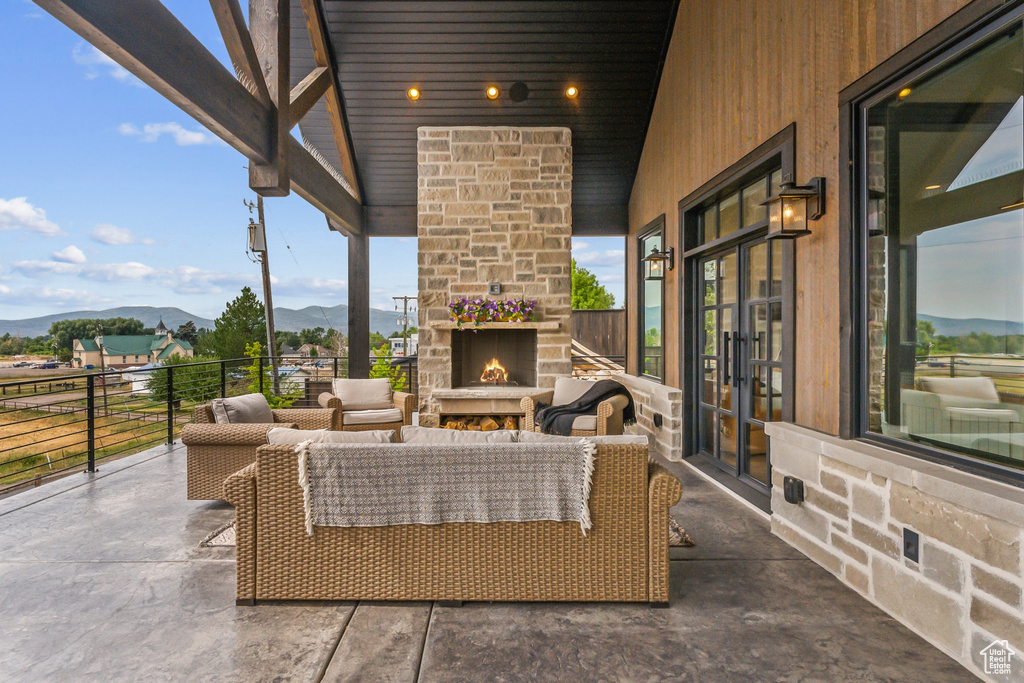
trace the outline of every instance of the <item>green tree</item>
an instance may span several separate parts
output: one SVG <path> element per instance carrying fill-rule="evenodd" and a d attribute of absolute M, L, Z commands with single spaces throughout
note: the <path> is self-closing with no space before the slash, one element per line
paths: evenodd
<path fill-rule="evenodd" d="M 381 346 L 379 345 L 384 344 L 388 341 L 381 333 L 377 332 L 371 332 L 369 336 L 369 343 L 372 349 Z"/>
<path fill-rule="evenodd" d="M 175 402 L 184 401 L 193 404 L 204 403 L 221 395 L 221 379 L 220 364 L 210 362 L 219 360 L 211 356 L 172 356 L 162 361 L 162 368 L 151 370 L 146 386 L 150 393 L 150 400 L 159 403 L 167 403 L 167 377 L 169 370 L 172 374 Z"/>
<path fill-rule="evenodd" d="M 133 318 L 118 317 L 105 319 L 73 319 L 56 321 L 50 325 L 49 334 L 57 341 L 58 349 L 66 349 L 72 351 L 74 339 L 91 339 L 97 337 L 101 325 L 103 335 L 142 335 L 145 329 L 143 322 Z"/>
<path fill-rule="evenodd" d="M 614 296 L 601 284 L 593 273 L 586 269 L 578 267 L 576 261 L 571 259 L 571 307 L 575 310 L 600 309 L 608 309 L 614 307 L 615 303 Z"/>
<path fill-rule="evenodd" d="M 198 343 L 198 331 L 193 321 L 187 321 L 187 322 L 179 326 L 177 330 L 173 335 L 176 339 L 183 340 L 194 346 Z"/>
<path fill-rule="evenodd" d="M 917 320 L 916 335 L 916 356 L 928 356 L 935 343 L 935 331 L 934 326 L 931 322 L 923 320 Z"/>
<path fill-rule="evenodd" d="M 244 287 L 238 297 L 227 303 L 223 314 L 215 320 L 215 329 L 204 336 L 200 335 L 197 352 L 225 359 L 241 358 L 245 353 L 246 345 L 258 341 L 262 349 L 266 342 L 266 322 L 264 306 L 249 287 Z"/>
<path fill-rule="evenodd" d="M 284 346 L 288 346 L 296 350 L 301 344 L 300 336 L 296 333 L 291 331 L 275 330 L 275 336 L 278 349 Z"/>
<path fill-rule="evenodd" d="M 302 344 L 310 344 L 318 346 L 323 346 L 325 341 L 325 329 L 322 327 L 317 327 L 312 329 L 304 329 L 300 331 L 299 336 Z"/>
<path fill-rule="evenodd" d="M 385 378 L 389 380 L 393 391 L 405 391 L 407 387 L 406 377 L 402 369 L 391 364 L 392 358 L 390 350 L 390 344 L 386 341 L 375 349 L 375 360 L 369 374 L 369 378 Z"/>
<path fill-rule="evenodd" d="M 253 342 L 245 345 L 244 355 L 252 359 L 251 363 L 246 369 L 246 376 L 249 380 L 249 393 L 263 393 L 272 409 L 289 408 L 300 395 L 297 393 L 278 396 L 273 393 L 272 366 L 268 363 L 264 363 L 262 369 L 262 383 L 261 378 L 260 357 L 263 349 L 259 342 Z"/>
<path fill-rule="evenodd" d="M 408 338 L 417 333 L 419 328 L 412 326 L 406 330 L 404 336 L 401 330 L 397 330 L 390 335 L 388 339 L 401 338 Z"/>

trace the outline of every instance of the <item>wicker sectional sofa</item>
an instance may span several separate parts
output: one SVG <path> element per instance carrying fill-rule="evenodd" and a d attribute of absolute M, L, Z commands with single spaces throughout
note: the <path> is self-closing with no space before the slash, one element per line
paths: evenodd
<path fill-rule="evenodd" d="M 299 482 L 294 446 L 259 446 L 256 462 L 235 473 L 224 482 L 225 498 L 236 507 L 237 569 L 237 604 L 282 600 L 603 601 L 667 603 L 669 598 L 668 512 L 681 496 L 681 483 L 659 465 L 648 463 L 648 447 L 633 445 L 598 445 L 590 504 L 593 527 L 585 538 L 576 522 L 535 522 L 461 523 L 375 527 L 317 527 L 314 536 L 305 534 L 303 496 Z"/>

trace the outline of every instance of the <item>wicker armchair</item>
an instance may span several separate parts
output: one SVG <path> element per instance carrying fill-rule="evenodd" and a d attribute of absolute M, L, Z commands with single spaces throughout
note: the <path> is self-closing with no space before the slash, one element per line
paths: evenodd
<path fill-rule="evenodd" d="M 599 403 L 596 416 L 581 416 L 574 421 L 570 436 L 599 436 L 623 434 L 623 411 L 629 402 L 625 396 L 616 396 Z M 524 415 L 522 429 L 528 431 L 541 432 L 540 425 L 535 423 L 534 417 L 538 403 L 561 405 L 568 403 L 582 395 L 583 391 L 570 392 L 571 399 L 555 401 L 556 390 L 550 390 L 525 397 L 521 401 L 520 405 Z M 568 380 L 582 387 L 586 380 Z M 558 383 L 569 378 L 558 378 Z"/>
<path fill-rule="evenodd" d="M 328 392 L 321 393 L 318 398 L 318 404 L 324 408 L 334 409 L 335 421 L 330 429 L 340 431 L 395 430 L 397 441 L 401 441 L 401 430 L 403 426 L 412 425 L 412 416 L 416 408 L 416 397 L 412 394 L 397 391 L 392 393 L 393 406 L 401 411 L 401 419 L 396 421 L 346 424 L 342 400 L 333 394 Z"/>
<path fill-rule="evenodd" d="M 216 424 L 210 404 L 205 404 L 195 408 L 194 421 L 182 429 L 182 443 L 187 446 L 187 499 L 192 500 L 219 500 L 224 498 L 223 487 L 224 480 L 231 474 L 256 461 L 256 447 L 267 444 L 267 432 L 274 427 L 283 427 L 303 429 L 332 429 L 335 422 L 335 411 L 322 409 L 278 409 L 272 411 L 274 422 L 267 424 Z"/>

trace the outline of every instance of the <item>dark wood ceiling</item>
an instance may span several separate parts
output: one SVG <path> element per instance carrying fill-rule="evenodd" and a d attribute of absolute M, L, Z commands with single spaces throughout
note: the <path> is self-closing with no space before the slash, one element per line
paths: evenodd
<path fill-rule="evenodd" d="M 486 2 L 321 0 L 330 36 L 364 203 L 384 216 L 412 216 L 409 210 L 388 212 L 387 207 L 415 207 L 417 194 L 416 129 L 421 126 L 566 126 L 572 130 L 574 227 L 576 233 L 625 232 L 626 208 L 645 137 L 678 0 L 645 0 L 637 2 L 564 1 L 494 1 Z M 320 103 L 300 125 L 303 136 L 336 165 L 337 153 L 325 107 Z M 293 20 L 292 37 L 293 80 L 297 81 L 314 66 L 303 20 Z M 529 86 L 529 98 L 516 104 L 507 93 L 516 81 Z M 496 101 L 486 99 L 484 89 L 493 83 L 502 90 Z M 565 98 L 564 89 L 572 83 L 581 89 L 576 101 Z M 407 232 L 408 227 L 377 225 L 377 232 Z M 410 85 L 423 92 L 415 103 L 405 96 Z"/>

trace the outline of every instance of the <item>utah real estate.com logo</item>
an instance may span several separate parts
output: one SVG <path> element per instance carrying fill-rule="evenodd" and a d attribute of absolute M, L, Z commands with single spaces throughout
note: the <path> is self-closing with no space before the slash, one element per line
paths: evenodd
<path fill-rule="evenodd" d="M 1012 670 L 1011 660 L 1017 653 L 1010 648 L 1007 640 L 996 640 L 980 651 L 984 661 L 984 673 L 991 675 L 1010 675 Z"/>

